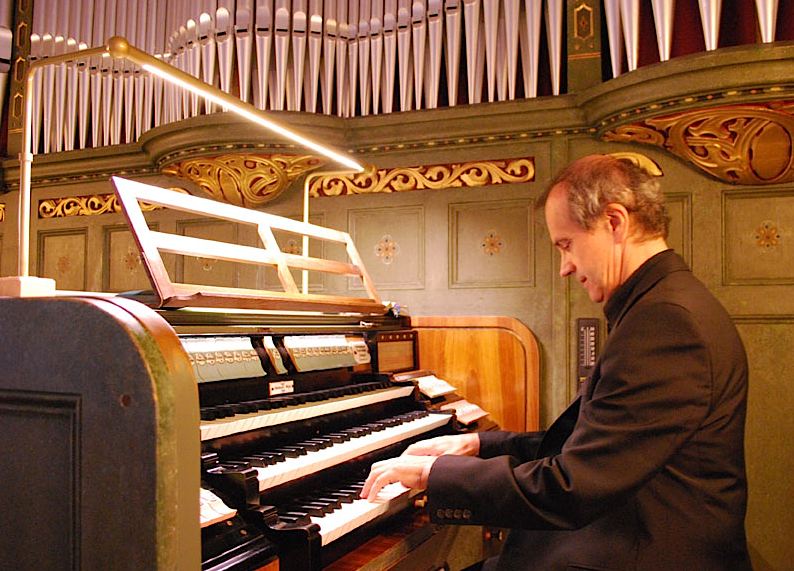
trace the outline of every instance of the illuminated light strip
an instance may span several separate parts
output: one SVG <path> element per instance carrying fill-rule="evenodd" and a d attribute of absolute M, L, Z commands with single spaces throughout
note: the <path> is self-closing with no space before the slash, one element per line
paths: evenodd
<path fill-rule="evenodd" d="M 227 99 L 197 86 L 192 82 L 186 82 L 169 71 L 163 70 L 151 64 L 140 64 L 143 69 L 176 85 L 201 96 L 209 101 L 229 110 L 251 121 L 301 145 L 316 151 L 357 172 L 363 172 L 364 168 L 360 164 L 345 156 L 302 136 L 291 130 L 267 119 L 257 112 L 231 102 Z"/>

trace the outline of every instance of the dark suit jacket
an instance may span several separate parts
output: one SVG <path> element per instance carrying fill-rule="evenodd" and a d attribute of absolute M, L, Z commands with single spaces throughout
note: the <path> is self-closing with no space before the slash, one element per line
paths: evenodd
<path fill-rule="evenodd" d="M 437 522 L 482 524 L 512 528 L 496 569 L 564 570 L 569 569 L 689 571 L 749 570 L 744 527 L 746 492 L 743 446 L 748 368 L 744 348 L 727 313 L 671 249 L 651 258 L 617 289 L 604 308 L 610 332 L 593 374 L 581 387 L 580 395 L 540 439 L 534 434 L 497 432 L 481 434 L 480 457 L 441 456 L 430 471 L 428 490 L 430 514 Z"/>

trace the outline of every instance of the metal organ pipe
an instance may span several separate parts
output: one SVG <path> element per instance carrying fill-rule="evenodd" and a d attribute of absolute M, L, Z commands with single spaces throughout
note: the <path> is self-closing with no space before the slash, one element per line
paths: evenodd
<path fill-rule="evenodd" d="M 623 34 L 625 41 L 628 71 L 633 71 L 637 69 L 639 48 L 639 0 L 620 0 L 620 9 Z"/>
<path fill-rule="evenodd" d="M 523 82 L 523 97 L 537 97 L 540 71 L 540 38 L 546 34 L 552 94 L 561 93 L 564 1 L 556 0 L 34 0 L 30 43 L 32 60 L 99 46 L 112 35 L 126 36 L 131 43 L 193 75 L 263 109 L 303 111 L 348 117 L 437 107 L 445 95 L 448 106 L 480 102 L 484 93 L 488 101 L 512 100 L 520 95 L 515 82 Z M 152 127 L 198 115 L 223 111 L 212 103 L 163 84 L 162 80 L 123 62 L 96 57 L 89 61 L 49 66 L 34 78 L 31 144 L 37 153 L 133 142 Z M 629 71 L 637 69 L 640 0 L 607 0 L 603 1 L 613 76 L 620 75 L 624 57 Z M 675 0 L 651 0 L 659 59 L 670 59 L 675 9 Z M 698 0 L 706 48 L 717 49 L 722 6 L 721 0 Z M 779 0 L 754 0 L 762 42 L 774 42 Z M 10 2 L 0 0 L 0 56 L 10 32 Z M 462 69 L 466 76 L 466 93 L 458 94 Z M 8 67 L 0 61 L 0 82 L 7 76 Z"/>

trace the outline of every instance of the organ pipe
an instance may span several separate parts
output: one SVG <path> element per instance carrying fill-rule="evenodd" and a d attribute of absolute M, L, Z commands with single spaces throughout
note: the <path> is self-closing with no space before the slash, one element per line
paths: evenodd
<path fill-rule="evenodd" d="M 556 0 L 34 0 L 29 54 L 33 60 L 101 45 L 109 36 L 120 35 L 157 57 L 262 109 L 302 111 L 347 117 L 438 107 L 444 101 L 450 105 L 538 96 L 541 36 L 546 36 L 552 94 L 562 92 L 562 44 L 566 2 Z M 95 57 L 91 61 L 48 66 L 36 77 L 33 88 L 32 141 L 34 152 L 48 152 L 133 142 L 151 128 L 189 117 L 223 111 L 211 103 L 163 85 L 162 81 L 125 63 Z M 624 51 L 629 72 L 637 67 L 639 0 L 607 0 L 603 2 L 613 77 L 620 74 Z M 675 0 L 651 0 L 660 61 L 670 59 Z M 716 50 L 722 9 L 721 0 L 698 0 L 706 48 Z M 762 42 L 774 42 L 779 0 L 754 0 Z M 10 3 L 0 1 L 0 32 L 10 29 Z M 457 93 L 465 74 L 465 93 Z M 0 67 L 0 81 L 9 71 Z"/>

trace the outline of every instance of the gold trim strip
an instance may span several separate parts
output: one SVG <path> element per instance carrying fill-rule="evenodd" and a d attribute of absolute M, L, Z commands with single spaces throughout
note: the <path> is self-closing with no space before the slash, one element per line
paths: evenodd
<path fill-rule="evenodd" d="M 106 214 L 122 213 L 122 211 L 115 194 L 104 194 L 45 199 L 38 201 L 38 219 L 49 219 L 80 216 L 92 216 Z M 141 210 L 147 212 L 161 209 L 164 207 L 142 203 Z M 171 188 L 171 190 L 188 194 L 184 189 Z"/>
<path fill-rule="evenodd" d="M 602 53 L 598 52 L 585 52 L 587 53 L 570 54 L 567 58 L 569 61 L 578 60 L 582 60 L 600 58 Z"/>
<path fill-rule="evenodd" d="M 533 181 L 535 177 L 534 156 L 510 159 L 477 161 L 462 163 L 427 165 L 413 167 L 401 167 L 349 175 L 338 175 L 318 176 L 310 186 L 309 191 L 310 197 L 336 196 L 371 193 L 477 187 L 491 185 L 522 183 Z"/>

